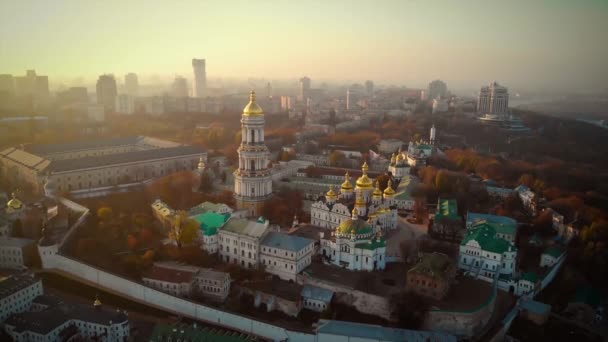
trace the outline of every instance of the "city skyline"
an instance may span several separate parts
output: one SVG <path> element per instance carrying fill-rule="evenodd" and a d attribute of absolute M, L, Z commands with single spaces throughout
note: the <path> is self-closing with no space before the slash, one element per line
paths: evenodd
<path fill-rule="evenodd" d="M 306 75 L 315 80 L 351 80 L 424 87 L 433 79 L 442 79 L 452 88 L 475 88 L 496 79 L 513 87 L 602 88 L 606 72 L 601 63 L 608 54 L 607 45 L 597 43 L 608 29 L 608 6 L 601 1 L 572 2 L 562 1 L 513 2 L 497 5 L 474 1 L 463 4 L 449 1 L 438 3 L 386 1 L 381 6 L 362 3 L 333 2 L 329 4 L 311 1 L 305 5 L 269 1 L 253 4 L 238 1 L 230 4 L 187 2 L 176 5 L 151 4 L 144 17 L 136 15 L 144 4 L 135 2 L 119 5 L 113 2 L 91 5 L 70 1 L 36 4 L 37 11 L 32 12 L 30 1 L 1 4 L 0 39 L 5 55 L 1 56 L 1 73 L 21 74 L 27 69 L 34 69 L 56 81 L 81 77 L 90 80 L 103 73 L 150 75 L 170 79 L 182 74 L 192 81 L 191 58 L 205 58 L 208 62 L 208 78 L 239 78 L 294 79 Z"/>

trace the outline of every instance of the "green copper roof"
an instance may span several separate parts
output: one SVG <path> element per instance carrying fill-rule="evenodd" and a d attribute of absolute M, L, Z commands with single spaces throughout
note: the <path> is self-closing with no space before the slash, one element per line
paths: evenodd
<path fill-rule="evenodd" d="M 360 243 L 355 245 L 356 248 L 371 250 L 374 250 L 378 248 L 386 247 L 386 242 L 385 240 L 382 236 L 380 239 L 373 238 L 370 243 Z"/>
<path fill-rule="evenodd" d="M 560 257 L 563 253 L 563 251 L 558 247 L 557 247 L 554 246 L 549 248 L 544 251 L 544 254 L 547 254 L 555 258 L 556 258 Z"/>
<path fill-rule="evenodd" d="M 534 284 L 537 282 L 538 282 L 539 278 L 538 274 L 535 272 L 526 272 L 522 274 L 522 278 L 520 279 L 528 281 Z"/>
<path fill-rule="evenodd" d="M 213 212 L 209 211 L 202 214 L 196 215 L 191 217 L 199 223 L 200 227 L 204 234 L 208 236 L 217 234 L 218 229 L 222 227 L 230 217 L 230 214 L 217 214 Z"/>
<path fill-rule="evenodd" d="M 496 236 L 496 230 L 488 224 L 481 224 L 476 227 L 467 231 L 466 237 L 462 240 L 461 245 L 466 245 L 469 241 L 473 240 L 477 242 L 483 250 L 495 253 L 502 254 L 508 251 L 514 251 L 515 249 L 514 245 L 507 241 L 503 239 Z"/>
<path fill-rule="evenodd" d="M 438 204 L 437 211 L 435 215 L 435 221 L 441 220 L 445 218 L 453 220 L 459 220 L 460 218 L 458 215 L 457 204 L 456 200 L 452 199 L 439 199 Z"/>
<path fill-rule="evenodd" d="M 468 212 L 466 218 L 467 222 L 467 226 L 475 227 L 476 225 L 481 223 L 485 223 L 491 226 L 495 229 L 498 234 L 510 235 L 514 237 L 517 231 L 517 221 L 509 217 L 496 215 L 476 213 Z"/>

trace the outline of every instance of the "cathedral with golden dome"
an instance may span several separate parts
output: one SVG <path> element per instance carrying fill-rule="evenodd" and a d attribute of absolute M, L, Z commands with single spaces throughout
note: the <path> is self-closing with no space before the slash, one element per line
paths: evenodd
<path fill-rule="evenodd" d="M 326 237 L 321 238 L 321 255 L 328 262 L 341 267 L 354 271 L 371 271 L 384 269 L 386 264 L 386 241 L 382 234 L 382 231 L 373 227 L 370 219 L 366 221 L 360 218 L 357 206 L 352 211 L 352 216 L 339 224 L 331 235 Z"/>
<path fill-rule="evenodd" d="M 359 178 L 355 180 L 355 187 L 351 182 L 350 176 L 347 171 L 344 177 L 344 181 L 337 193 L 332 184 L 324 196 L 311 205 L 311 224 L 325 228 L 334 229 L 343 222 L 351 218 L 353 210 L 356 209 L 357 216 L 368 221 L 374 232 L 390 230 L 397 228 L 397 217 L 396 192 L 390 179 L 386 189 L 381 191 L 379 183 L 371 179 L 368 175 L 369 166 L 365 162 L 362 167 L 362 174 Z"/>

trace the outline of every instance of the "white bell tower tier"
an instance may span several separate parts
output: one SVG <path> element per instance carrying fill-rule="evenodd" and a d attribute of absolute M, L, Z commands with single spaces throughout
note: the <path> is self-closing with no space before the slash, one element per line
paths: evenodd
<path fill-rule="evenodd" d="M 265 121 L 263 109 L 256 102 L 255 92 L 251 90 L 250 101 L 244 109 L 241 119 L 242 137 L 241 145 L 238 149 L 239 163 L 238 168 L 234 173 L 234 191 L 236 202 L 238 209 L 248 209 L 252 216 L 259 216 L 264 203 L 272 194 L 272 182 L 270 172 L 268 168 L 269 156 L 269 151 L 264 142 L 264 127 Z"/>

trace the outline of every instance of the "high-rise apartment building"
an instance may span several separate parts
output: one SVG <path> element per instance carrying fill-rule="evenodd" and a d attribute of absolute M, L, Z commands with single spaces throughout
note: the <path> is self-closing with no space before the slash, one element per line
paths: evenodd
<path fill-rule="evenodd" d="M 25 76 L 15 77 L 15 84 L 16 94 L 19 96 L 31 96 L 36 101 L 43 101 L 49 99 L 49 91 L 48 76 L 40 76 L 36 74 L 35 70 L 27 70 L 26 74 Z"/>
<path fill-rule="evenodd" d="M 311 87 L 311 79 L 305 76 L 305 77 L 300 78 L 299 83 L 299 89 L 298 100 L 302 101 L 306 99 L 309 96 Z"/>
<path fill-rule="evenodd" d="M 431 82 L 430 81 L 428 88 L 427 100 L 433 100 L 437 98 L 442 98 L 447 96 L 447 87 L 446 83 L 440 80 L 435 80 Z"/>
<path fill-rule="evenodd" d="M 116 100 L 117 94 L 117 87 L 115 79 L 113 75 L 106 74 L 106 75 L 100 75 L 96 84 L 97 103 L 102 104 L 107 112 L 115 111 Z"/>
<path fill-rule="evenodd" d="M 188 89 L 187 82 L 186 78 L 177 76 L 174 80 L 173 84 L 172 85 L 171 93 L 173 97 L 183 98 L 188 97 Z"/>
<path fill-rule="evenodd" d="M 507 114 L 508 110 L 508 104 L 509 96 L 507 88 L 499 85 L 498 83 L 494 81 L 487 86 L 481 87 L 480 93 L 478 99 L 477 109 L 479 113 L 488 114 Z"/>
<path fill-rule="evenodd" d="M 192 64 L 194 75 L 194 97 L 202 98 L 205 97 L 206 87 L 206 63 L 205 59 L 192 59 Z"/>
<path fill-rule="evenodd" d="M 11 96 L 15 94 L 15 81 L 12 75 L 8 74 L 4 74 L 0 75 L 0 93 Z"/>
<path fill-rule="evenodd" d="M 128 73 L 125 77 L 125 89 L 127 94 L 131 96 L 138 96 L 139 87 L 138 78 L 136 74 L 134 73 Z"/>

